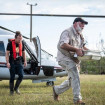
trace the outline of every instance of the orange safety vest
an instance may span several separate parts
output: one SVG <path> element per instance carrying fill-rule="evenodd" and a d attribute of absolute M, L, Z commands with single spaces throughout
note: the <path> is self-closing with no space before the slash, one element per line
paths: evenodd
<path fill-rule="evenodd" d="M 13 54 L 13 58 L 16 59 L 16 46 L 15 39 L 11 39 L 12 43 Z M 22 43 L 20 43 L 19 46 L 19 56 L 22 56 Z"/>

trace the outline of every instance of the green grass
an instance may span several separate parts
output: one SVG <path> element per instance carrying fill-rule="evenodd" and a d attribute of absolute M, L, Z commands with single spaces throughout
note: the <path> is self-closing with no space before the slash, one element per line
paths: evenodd
<path fill-rule="evenodd" d="M 52 87 L 47 87 L 45 83 L 41 83 L 33 84 L 31 80 L 24 80 L 21 85 L 20 87 L 21 95 L 13 94 L 15 95 L 11 96 L 9 94 L 9 81 L 7 80 L 2 80 L 4 81 L 0 81 L 0 105 L 73 105 L 73 100 L 72 89 L 70 89 L 59 96 L 59 102 L 55 102 L 53 99 L 52 91 Z M 83 99 L 86 103 L 86 105 L 105 105 L 105 75 L 80 75 L 81 83 L 81 91 L 83 98 Z M 65 77 L 61 78 L 57 78 L 57 82 L 56 80 L 55 85 L 57 85 L 64 81 L 67 78 Z"/>

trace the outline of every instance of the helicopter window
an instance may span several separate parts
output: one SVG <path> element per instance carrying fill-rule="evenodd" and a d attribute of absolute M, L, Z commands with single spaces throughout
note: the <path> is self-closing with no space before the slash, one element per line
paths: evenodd
<path fill-rule="evenodd" d="M 3 41 L 0 41 L 0 56 L 5 56 L 5 50 Z"/>
<path fill-rule="evenodd" d="M 42 56 L 41 54 L 42 59 L 47 59 L 47 60 L 52 58 L 53 56 L 45 51 L 43 50 L 41 50 L 41 52 Z"/>
<path fill-rule="evenodd" d="M 31 59 L 30 56 L 27 51 L 25 51 L 26 53 L 26 57 L 27 61 Z"/>

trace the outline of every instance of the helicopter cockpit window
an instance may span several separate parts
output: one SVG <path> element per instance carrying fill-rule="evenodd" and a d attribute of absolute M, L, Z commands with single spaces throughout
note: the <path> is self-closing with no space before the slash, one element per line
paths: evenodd
<path fill-rule="evenodd" d="M 43 50 L 41 50 L 41 55 L 42 53 L 41 58 L 43 59 L 47 59 L 47 60 L 52 58 L 53 56 L 45 51 Z"/>
<path fill-rule="evenodd" d="M 27 51 L 25 51 L 26 53 L 26 58 L 28 62 L 31 58 L 30 57 L 30 56 Z"/>
<path fill-rule="evenodd" d="M 5 50 L 3 41 L 0 41 L 0 56 L 5 56 Z"/>

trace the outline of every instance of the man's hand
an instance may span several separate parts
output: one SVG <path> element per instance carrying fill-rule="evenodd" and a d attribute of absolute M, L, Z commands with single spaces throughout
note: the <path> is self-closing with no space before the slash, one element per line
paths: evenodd
<path fill-rule="evenodd" d="M 77 48 L 76 53 L 78 56 L 83 56 L 84 54 L 82 49 L 78 49 Z"/>
<path fill-rule="evenodd" d="M 27 65 L 27 62 L 24 62 L 24 67 L 28 66 Z"/>
<path fill-rule="evenodd" d="M 7 68 L 10 69 L 10 63 L 7 63 Z"/>

